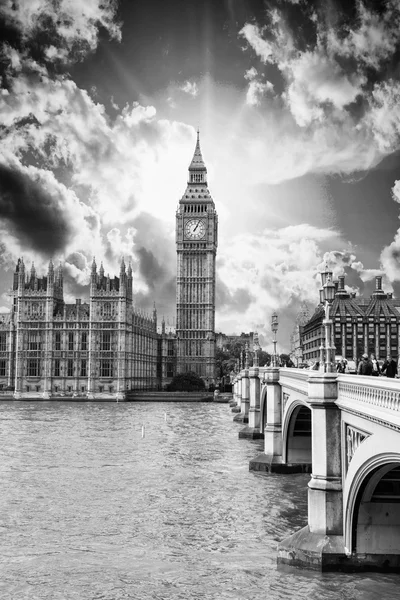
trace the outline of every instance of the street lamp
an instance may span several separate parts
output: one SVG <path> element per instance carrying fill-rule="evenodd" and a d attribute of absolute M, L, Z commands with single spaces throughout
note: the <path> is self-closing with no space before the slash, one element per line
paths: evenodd
<path fill-rule="evenodd" d="M 276 341 L 276 336 L 278 329 L 278 316 L 276 312 L 275 311 L 272 315 L 271 320 L 271 327 L 273 334 L 273 341 L 274 347 L 272 361 L 274 367 L 278 366 L 277 363 L 276 347 L 277 339 Z"/>
<path fill-rule="evenodd" d="M 253 342 L 254 358 L 253 364 L 254 368 L 259 366 L 259 360 L 258 353 L 260 349 L 258 334 L 258 332 L 254 332 L 253 338 Z"/>
<path fill-rule="evenodd" d="M 332 280 L 332 273 L 326 264 L 326 269 L 321 275 L 322 286 L 319 291 L 320 293 L 320 302 L 324 307 L 325 317 L 323 321 L 325 337 L 325 341 L 321 340 L 320 353 L 320 370 L 327 372 L 334 372 L 334 356 L 335 348 L 333 340 L 333 322 L 330 316 L 330 311 L 335 295 L 336 288 Z"/>
<path fill-rule="evenodd" d="M 247 340 L 245 343 L 245 369 L 248 369 L 249 367 L 249 344 Z"/>

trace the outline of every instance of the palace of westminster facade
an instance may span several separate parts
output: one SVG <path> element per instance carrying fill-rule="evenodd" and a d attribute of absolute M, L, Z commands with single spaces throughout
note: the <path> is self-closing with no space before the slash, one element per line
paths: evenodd
<path fill-rule="evenodd" d="M 186 190 L 178 205 L 176 216 L 177 284 L 176 333 L 167 333 L 163 319 L 160 333 L 157 332 L 157 314 L 155 308 L 149 317 L 136 310 L 134 305 L 132 269 L 121 261 L 119 276 L 106 277 L 102 265 L 98 269 L 94 259 L 91 270 L 89 302 L 78 300 L 73 304 L 65 304 L 63 294 L 63 274 L 61 266 L 55 270 L 51 260 L 45 276 L 39 278 L 33 266 L 27 274 L 23 260 L 19 259 L 13 277 L 12 293 L 13 301 L 10 313 L 0 317 L 0 388 L 8 390 L 16 398 L 40 397 L 45 398 L 72 396 L 123 400 L 129 391 L 163 389 L 177 373 L 194 372 L 203 378 L 207 388 L 215 384 L 215 265 L 217 246 L 218 219 L 213 200 L 208 189 L 206 168 L 202 157 L 198 133 L 195 151 L 189 170 L 189 177 Z"/>

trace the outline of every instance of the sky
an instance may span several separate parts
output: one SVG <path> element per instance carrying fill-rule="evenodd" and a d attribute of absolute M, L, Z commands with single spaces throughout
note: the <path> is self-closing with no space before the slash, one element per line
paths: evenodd
<path fill-rule="evenodd" d="M 64 266 L 66 301 L 88 297 L 89 272 L 93 257 L 113 276 L 118 275 L 121 257 L 133 263 L 135 306 L 149 312 L 155 300 L 159 316 L 172 325 L 175 315 L 176 272 L 175 211 L 185 188 L 198 128 L 211 191 L 219 217 L 219 244 L 217 257 L 216 330 L 229 334 L 258 330 L 263 349 L 272 350 L 271 313 L 279 312 L 278 350 L 287 351 L 295 318 L 304 300 L 312 311 L 318 302 L 319 274 L 326 262 L 336 275 L 345 274 L 348 289 L 367 296 L 373 291 L 375 275 L 383 274 L 384 289 L 400 295 L 400 9 L 397 0 L 202 0 L 149 0 L 145 2 L 93 0 L 1 0 L 0 11 L 0 311 L 9 310 L 12 273 L 20 256 L 29 269 L 33 261 L 40 276 L 46 273 L 49 259 Z"/>

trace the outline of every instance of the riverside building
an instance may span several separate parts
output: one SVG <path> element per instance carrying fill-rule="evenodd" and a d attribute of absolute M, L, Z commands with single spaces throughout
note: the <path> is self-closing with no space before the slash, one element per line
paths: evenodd
<path fill-rule="evenodd" d="M 65 303 L 63 295 L 63 274 L 61 266 L 55 271 L 51 260 L 46 277 L 38 277 L 34 267 L 26 274 L 23 260 L 18 260 L 14 275 L 12 292 L 13 302 L 10 314 L 2 317 L 0 324 L 0 386 L 14 389 L 14 398 L 72 396 L 124 399 L 128 390 L 157 389 L 157 316 L 155 308 L 151 316 L 146 316 L 134 309 L 132 299 L 132 269 L 121 262 L 119 277 L 105 276 L 103 266 L 98 271 L 94 260 L 92 265 L 89 302 L 83 302 L 78 298 L 74 304 Z"/>
<path fill-rule="evenodd" d="M 335 283 L 336 291 L 331 310 L 331 317 L 333 324 L 335 352 L 337 356 L 342 356 L 348 360 L 358 362 L 363 354 L 375 354 L 377 359 L 385 359 L 388 354 L 397 359 L 400 355 L 400 300 L 393 297 L 392 293 L 382 290 L 382 276 L 375 277 L 375 290 L 369 298 L 358 296 L 353 292 L 348 292 L 345 288 L 345 277 L 341 275 Z M 304 363 L 320 360 L 320 347 L 325 335 L 323 323 L 324 315 L 324 308 L 320 303 L 308 322 L 300 327 L 301 343 Z"/>
<path fill-rule="evenodd" d="M 103 265 L 98 269 L 94 259 L 91 270 L 89 300 L 69 304 L 64 301 L 63 272 L 61 266 L 55 269 L 51 260 L 46 275 L 39 278 L 33 265 L 27 273 L 23 260 L 19 259 L 14 273 L 11 294 L 13 300 L 10 314 L 0 315 L 0 388 L 14 395 L 15 399 L 37 397 L 50 398 L 80 396 L 91 399 L 124 399 L 130 391 L 163 389 L 176 374 L 192 371 L 204 379 L 207 388 L 215 383 L 215 267 L 218 219 L 213 200 L 208 189 L 206 168 L 202 157 L 198 133 L 194 155 L 189 167 L 189 177 L 185 193 L 179 202 L 176 217 L 177 273 L 177 309 L 176 332 L 166 331 L 164 318 L 161 324 L 161 332 L 157 333 L 157 313 L 155 307 L 149 316 L 134 307 L 132 268 L 121 261 L 119 276 L 110 277 L 105 275 Z"/>

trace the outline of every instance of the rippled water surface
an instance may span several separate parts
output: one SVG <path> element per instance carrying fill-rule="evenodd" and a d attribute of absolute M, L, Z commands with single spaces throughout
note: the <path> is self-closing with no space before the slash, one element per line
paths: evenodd
<path fill-rule="evenodd" d="M 237 439 L 242 425 L 232 422 L 233 416 L 227 404 L 185 403 L 93 403 L 1 402 L 0 407 L 0 596 L 1 600 L 70 599 L 89 600 L 152 599 L 279 599 L 352 600 L 399 599 L 400 579 L 395 575 L 371 575 L 317 574 L 298 570 L 278 569 L 276 565 L 276 543 L 302 526 L 306 523 L 306 487 L 309 475 L 267 476 L 248 472 L 248 463 L 261 449 L 260 442 Z"/>

